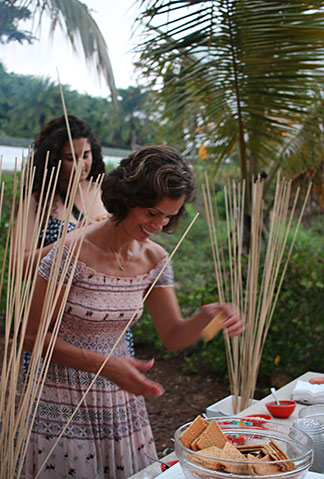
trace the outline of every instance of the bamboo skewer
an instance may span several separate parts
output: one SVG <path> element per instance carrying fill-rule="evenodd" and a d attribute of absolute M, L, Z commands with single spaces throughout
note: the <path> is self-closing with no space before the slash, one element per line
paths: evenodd
<path fill-rule="evenodd" d="M 32 261 L 27 266 L 26 274 L 22 273 L 24 242 L 26 238 L 26 220 L 25 207 L 29 205 L 28 197 L 31 193 L 31 189 L 26 187 L 27 195 L 24 203 L 20 195 L 20 218 L 19 212 L 16 225 L 17 231 L 13 239 L 13 213 L 15 209 L 15 201 L 13 201 L 11 218 L 8 230 L 7 240 L 11 236 L 9 256 L 9 269 L 8 273 L 9 279 L 7 299 L 6 325 L 5 336 L 5 352 L 2 370 L 1 383 L 1 421 L 2 424 L 0 444 L 1 464 L 1 477 L 14 477 L 17 462 L 20 452 L 20 439 L 25 440 L 28 421 L 20 420 L 28 415 L 25 405 L 29 396 L 23 395 L 22 399 L 26 399 L 18 406 L 17 420 L 15 420 L 15 397 L 17 390 L 17 381 L 25 326 L 24 317 L 27 317 L 29 311 L 26 290 L 31 298 L 32 288 L 30 284 L 32 279 L 30 270 Z M 41 228 L 40 215 L 36 215 L 36 228 L 38 235 Z M 9 335 L 12 328 L 13 330 L 10 354 L 8 358 Z M 24 313 L 21 330 L 20 344 L 18 340 L 19 329 L 23 309 Z M 5 391 L 9 391 L 9 399 L 7 409 L 5 405 Z M 27 283 L 25 291 L 21 286 L 23 282 Z M 22 180 L 25 178 L 23 165 Z M 27 175 L 27 182 L 32 178 Z M 15 186 L 14 194 L 18 191 Z M 18 426 L 20 429 L 16 435 Z M 17 184 L 17 173 L 15 179 Z"/>
<path fill-rule="evenodd" d="M 230 286 L 230 299 L 245 314 L 247 327 L 240 337 L 230 339 L 225 336 L 225 343 L 231 392 L 233 397 L 233 412 L 246 408 L 253 397 L 263 349 L 288 264 L 311 188 L 309 185 L 297 223 L 293 238 L 289 241 L 289 236 L 296 210 L 299 197 L 299 189 L 296 193 L 290 210 L 291 182 L 283 181 L 278 177 L 272 214 L 265 252 L 262 253 L 263 235 L 263 182 L 258 179 L 252 184 L 250 239 L 250 244 L 245 275 L 243 271 L 243 259 L 244 217 L 245 185 L 228 184 L 224 189 L 224 197 L 226 217 L 228 271 L 222 269 L 219 258 L 225 253 L 216 254 L 217 248 L 216 242 L 220 243 L 220 227 L 217 231 L 211 229 L 215 223 L 212 219 L 215 214 L 213 210 L 207 180 L 203 188 L 203 192 L 209 232 L 211 240 L 216 282 L 220 301 L 224 301 L 224 286 L 229 280 Z M 223 271 L 223 278 L 220 278 L 220 271 Z"/>

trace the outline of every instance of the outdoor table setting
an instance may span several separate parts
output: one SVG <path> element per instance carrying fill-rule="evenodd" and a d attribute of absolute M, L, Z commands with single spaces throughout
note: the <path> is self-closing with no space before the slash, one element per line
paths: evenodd
<path fill-rule="evenodd" d="M 226 424 L 226 417 L 231 417 L 232 424 L 239 423 L 243 417 L 245 423 L 255 425 L 259 419 L 269 424 L 269 430 L 271 430 L 270 424 L 289 432 L 294 424 L 299 431 L 303 431 L 311 436 L 310 432 L 305 430 L 305 426 L 314 424 L 313 418 L 304 424 L 300 423 L 307 416 L 318 419 L 315 423 L 321 422 L 322 429 L 324 430 L 324 403 L 322 396 L 324 385 L 316 384 L 320 378 L 324 378 L 324 373 L 314 372 L 309 371 L 290 382 L 275 392 L 276 399 L 280 402 L 292 402 L 294 406 L 287 417 L 276 417 L 274 412 L 270 415 L 266 403 L 275 403 L 274 396 L 270 394 L 259 401 L 253 401 L 252 405 L 235 415 L 224 407 L 225 402 L 221 400 L 202 411 L 202 415 L 209 421 L 216 420 Z M 181 455 L 181 448 L 175 444 L 177 452 L 173 452 L 132 476 L 131 479 L 150 479 L 154 478 L 171 479 L 182 479 L 191 477 L 187 469 L 186 475 L 178 460 Z M 304 470 L 299 474 L 294 474 L 294 477 L 303 477 L 307 479 L 324 479 L 324 455 L 316 453 L 316 443 L 314 439 L 310 443 L 313 450 L 313 464 L 308 464 L 306 475 Z M 299 391 L 309 391 L 308 384 L 312 385 L 313 381 L 318 387 L 315 391 L 317 395 L 313 392 L 313 397 L 306 393 L 305 401 Z M 209 477 L 223 477 L 224 473 L 218 474 L 211 470 Z M 321 442 L 320 449 L 324 452 L 324 431 L 320 437 Z M 199 477 L 199 470 L 195 470 L 192 477 Z M 297 400 L 294 402 L 295 394 Z M 168 465 L 163 466 L 161 462 Z M 280 477 L 280 473 L 275 476 Z M 176 436 L 176 442 L 179 443 Z"/>

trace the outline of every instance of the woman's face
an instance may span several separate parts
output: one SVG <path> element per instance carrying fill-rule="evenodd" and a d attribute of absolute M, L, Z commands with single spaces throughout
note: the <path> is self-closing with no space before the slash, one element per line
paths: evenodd
<path fill-rule="evenodd" d="M 80 182 L 85 181 L 89 174 L 92 166 L 92 154 L 90 142 L 85 138 L 72 139 L 73 148 L 75 153 L 76 160 L 80 161 L 83 152 L 83 163 L 81 175 Z M 61 167 L 61 178 L 64 183 L 67 183 L 70 177 L 73 166 L 73 156 L 71 147 L 69 141 L 67 141 L 62 149 L 61 158 L 60 158 L 62 162 Z"/>
<path fill-rule="evenodd" d="M 149 238 L 152 234 L 161 232 L 164 226 L 168 224 L 172 216 L 177 215 L 185 200 L 185 196 L 175 200 L 168 197 L 163 198 L 160 203 L 152 207 L 145 208 L 141 207 L 135 207 L 130 209 L 123 223 L 125 229 L 129 236 L 139 241 L 143 241 Z"/>

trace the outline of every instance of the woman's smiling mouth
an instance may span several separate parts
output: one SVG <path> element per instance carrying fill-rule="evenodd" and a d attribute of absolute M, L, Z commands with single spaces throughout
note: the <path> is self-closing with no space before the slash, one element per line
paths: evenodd
<path fill-rule="evenodd" d="M 150 232 L 147 230 L 142 226 L 141 227 L 142 231 L 147 235 L 149 236 L 153 234 L 153 232 Z"/>

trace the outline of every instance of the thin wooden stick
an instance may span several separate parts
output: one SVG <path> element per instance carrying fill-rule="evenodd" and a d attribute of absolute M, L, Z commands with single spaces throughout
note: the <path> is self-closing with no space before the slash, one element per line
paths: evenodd
<path fill-rule="evenodd" d="M 218 289 L 219 293 L 220 302 L 224 302 L 224 290 L 222 273 L 219 269 L 219 259 L 217 262 L 218 254 L 218 249 L 216 248 L 217 242 L 214 238 L 215 227 L 213 227 L 212 222 L 213 215 L 211 213 L 211 205 L 208 201 L 207 193 L 206 192 L 205 186 L 203 183 L 202 188 L 203 197 L 207 214 L 206 215 L 209 232 L 210 236 L 212 251 L 213 260 L 216 279 Z"/>

